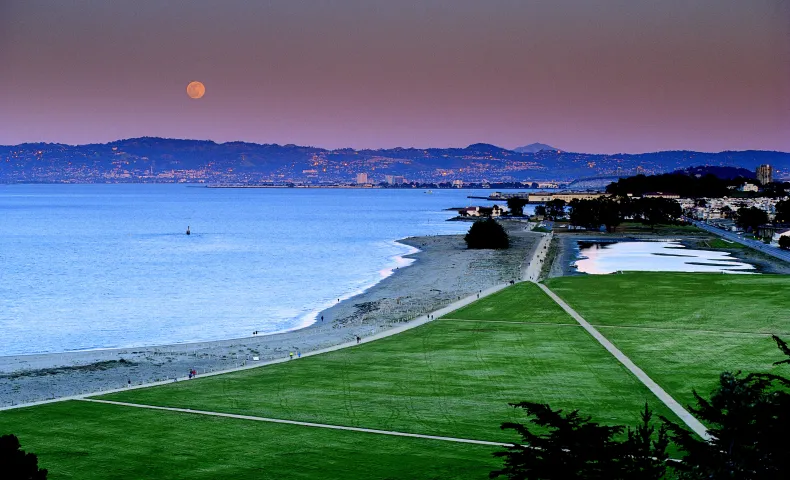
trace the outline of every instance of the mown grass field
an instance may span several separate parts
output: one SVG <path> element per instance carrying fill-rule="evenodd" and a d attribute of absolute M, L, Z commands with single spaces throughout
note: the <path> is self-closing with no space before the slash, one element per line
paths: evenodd
<path fill-rule="evenodd" d="M 513 441 L 511 434 L 498 429 L 503 421 L 523 421 L 521 413 L 507 404 L 527 400 L 569 409 L 578 408 L 607 423 L 631 423 L 643 402 L 654 399 L 650 393 L 534 284 L 523 283 L 484 299 L 448 316 L 416 329 L 367 344 L 314 357 L 308 357 L 268 367 L 153 388 L 106 395 L 104 399 L 152 405 L 186 408 L 333 424 L 497 441 Z M 531 317 L 537 324 L 525 323 Z"/>
<path fill-rule="evenodd" d="M 526 419 L 507 402 L 530 401 L 550 403 L 554 408 L 579 409 L 606 424 L 634 424 L 646 400 L 659 414 L 671 415 L 647 389 L 578 326 L 535 285 L 519 284 L 446 317 L 396 336 L 326 354 L 252 370 L 109 395 L 100 398 L 133 403 L 175 407 L 492 441 L 516 441 L 512 432 L 499 430 L 501 422 Z M 292 426 L 274 425 L 230 419 L 207 419 L 201 416 L 81 402 L 70 402 L 0 413 L 0 431 L 18 433 L 25 447 L 40 454 L 41 465 L 54 471 L 51 478 L 182 478 L 161 473 L 172 467 L 188 478 L 215 478 L 226 473 L 233 478 L 483 478 L 496 464 L 490 455 L 494 448 Z M 120 463 L 124 473 L 116 475 L 110 466 Z"/>
<path fill-rule="evenodd" d="M 115 479 L 119 480 L 140 479 L 294 479 L 482 479 L 498 465 L 491 454 L 497 447 L 472 445 L 276 424 L 129 408 L 76 401 L 55 404 L 0 413 L 0 431 L 12 431 L 21 439 L 23 448 L 38 455 L 39 465 L 50 470 L 49 479 Z"/>
<path fill-rule="evenodd" d="M 620 275 L 581 276 L 558 278 L 547 281 L 547 285 L 574 308 L 675 398 L 683 404 L 693 403 L 692 388 L 705 395 L 711 391 L 722 371 L 767 372 L 790 374 L 788 367 L 773 367 L 772 363 L 782 358 L 769 334 L 776 334 L 790 341 L 790 276 L 772 275 L 727 275 L 721 274 L 628 272 Z"/>

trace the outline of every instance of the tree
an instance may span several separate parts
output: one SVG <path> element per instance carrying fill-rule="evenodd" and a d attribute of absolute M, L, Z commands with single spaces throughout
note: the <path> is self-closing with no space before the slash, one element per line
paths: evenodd
<path fill-rule="evenodd" d="M 2 479 L 15 480 L 45 480 L 47 477 L 47 470 L 38 468 L 38 460 L 36 455 L 31 453 L 27 453 L 21 449 L 21 445 L 18 439 L 15 435 L 4 435 L 0 437 L 0 472 L 3 476 Z"/>
<path fill-rule="evenodd" d="M 561 218 L 565 216 L 565 207 L 567 203 L 561 199 L 555 199 L 546 203 L 545 207 L 546 209 L 546 215 L 550 218 L 554 220 Z"/>
<path fill-rule="evenodd" d="M 495 457 L 504 458 L 504 468 L 491 472 L 490 478 L 503 476 L 511 480 L 538 479 L 542 480 L 571 479 L 653 480 L 662 478 L 665 471 L 667 437 L 662 426 L 654 440 L 655 429 L 650 423 L 652 415 L 646 405 L 642 418 L 642 424 L 634 430 L 628 429 L 625 440 L 616 439 L 626 430 L 621 426 L 605 426 L 590 421 L 590 417 L 583 417 L 576 410 L 564 415 L 561 410 L 553 410 L 547 405 L 528 402 L 522 402 L 511 406 L 525 409 L 531 417 L 530 421 L 536 428 L 516 423 L 504 423 L 500 428 L 515 430 L 522 438 L 524 444 L 515 444 L 502 451 L 494 453 Z"/>
<path fill-rule="evenodd" d="M 755 207 L 747 207 L 749 208 L 742 207 L 737 210 L 736 215 L 736 224 L 746 231 L 756 232 L 759 226 L 768 222 L 768 214 L 764 211 Z"/>
<path fill-rule="evenodd" d="M 641 218 L 643 223 L 647 224 L 653 227 L 658 224 L 670 224 L 675 222 L 682 214 L 682 210 L 679 203 L 672 199 L 657 197 L 659 198 L 642 198 L 636 201 L 636 210 Z"/>
<path fill-rule="evenodd" d="M 786 250 L 790 250 L 790 236 L 786 235 L 782 235 L 781 237 L 780 235 L 778 242 L 778 246 L 782 249 Z"/>
<path fill-rule="evenodd" d="M 778 201 L 775 207 L 776 211 L 775 222 L 781 223 L 785 223 L 790 222 L 790 199 Z"/>
<path fill-rule="evenodd" d="M 465 236 L 464 239 L 469 249 L 505 249 L 509 248 L 509 238 L 503 227 L 493 219 L 490 218 L 474 222 Z"/>
<path fill-rule="evenodd" d="M 528 199 L 519 197 L 512 197 L 507 199 L 507 205 L 510 212 L 512 216 L 523 216 L 523 207 L 528 204 Z"/>
<path fill-rule="evenodd" d="M 670 432 L 671 439 L 687 454 L 676 467 L 684 478 L 763 480 L 776 480 L 790 478 L 790 424 L 790 379 L 773 373 L 754 373 L 743 376 L 739 373 L 723 372 L 720 377 L 718 386 L 707 401 L 694 390 L 697 406 L 690 411 L 709 426 L 710 440 L 703 440 L 676 424 L 662 417 Z M 790 349 L 784 341 L 773 335 L 779 348 L 789 359 L 775 362 L 775 366 L 790 363 Z"/>

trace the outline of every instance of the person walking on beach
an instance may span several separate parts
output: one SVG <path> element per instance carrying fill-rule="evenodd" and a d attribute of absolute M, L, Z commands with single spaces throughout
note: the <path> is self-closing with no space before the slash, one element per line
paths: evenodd
<path fill-rule="evenodd" d="M 131 388 L 131 381 L 132 380 L 128 379 L 127 384 L 127 388 Z"/>
<path fill-rule="evenodd" d="M 356 339 L 356 343 L 359 344 L 361 339 L 357 334 Z"/>
<path fill-rule="evenodd" d="M 291 360 L 293 359 L 294 355 L 293 351 L 292 353 L 291 351 L 289 354 Z"/>
<path fill-rule="evenodd" d="M 301 352 L 299 351 L 297 351 L 297 358 L 301 358 Z"/>

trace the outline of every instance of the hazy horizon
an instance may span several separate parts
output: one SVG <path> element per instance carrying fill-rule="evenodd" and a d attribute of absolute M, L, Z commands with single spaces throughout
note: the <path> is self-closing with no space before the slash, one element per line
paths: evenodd
<path fill-rule="evenodd" d="M 512 148 L 538 141 L 569 151 L 589 153 L 636 153 L 662 151 L 790 150 L 790 3 L 782 0 L 689 0 L 516 1 L 435 0 L 391 2 L 380 0 L 242 2 L 199 0 L 164 2 L 71 2 L 6 0 L 0 4 L 0 145 L 32 142 L 83 144 L 146 136 L 322 146 L 326 148 L 456 147 L 481 142 Z M 197 101 L 186 96 L 186 84 L 195 80 L 205 83 L 206 95 Z"/>

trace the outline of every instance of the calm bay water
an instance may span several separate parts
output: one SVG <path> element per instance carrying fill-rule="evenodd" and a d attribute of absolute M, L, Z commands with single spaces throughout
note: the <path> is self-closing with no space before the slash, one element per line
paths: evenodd
<path fill-rule="evenodd" d="M 467 195 L 483 195 L 489 192 L 465 190 L 440 190 L 428 195 L 422 190 L 255 189 L 214 189 L 169 185 L 0 185 L 0 355 L 148 345 L 231 338 L 249 335 L 254 329 L 266 333 L 291 329 L 311 323 L 317 311 L 376 283 L 395 267 L 409 262 L 398 257 L 413 250 L 393 240 L 415 235 L 462 233 L 468 228 L 468 223 L 444 221 L 456 214 L 442 209 L 488 202 L 466 199 Z M 184 235 L 188 225 L 193 235 Z"/>
<path fill-rule="evenodd" d="M 619 271 L 659 271 L 692 272 L 750 273 L 756 270 L 754 266 L 740 261 L 727 252 L 690 249 L 677 242 L 671 241 L 626 241 L 622 242 L 580 242 L 579 258 L 574 264 L 579 272 L 591 274 L 607 274 Z"/>

